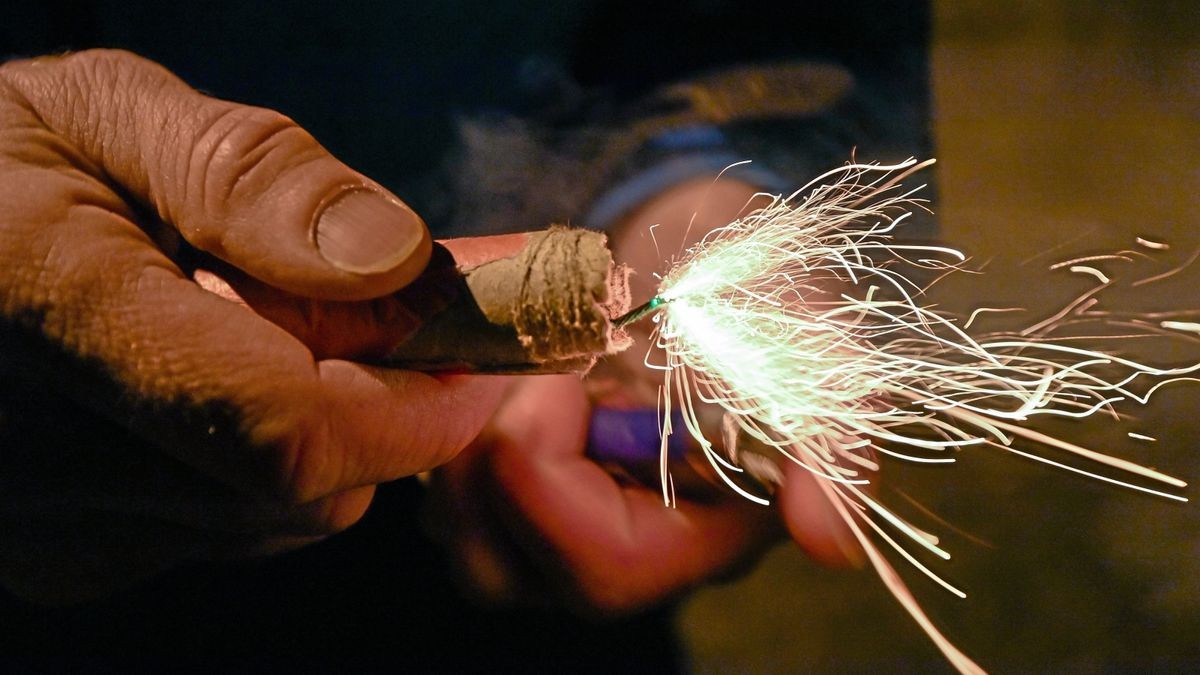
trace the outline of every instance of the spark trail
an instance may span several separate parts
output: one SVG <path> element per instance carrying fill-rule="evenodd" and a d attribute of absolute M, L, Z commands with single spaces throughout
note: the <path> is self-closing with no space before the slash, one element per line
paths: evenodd
<path fill-rule="evenodd" d="M 664 370 L 662 479 L 664 501 L 674 502 L 664 440 L 671 432 L 671 408 L 678 406 L 685 425 L 722 481 L 749 500 L 768 503 L 732 478 L 742 471 L 735 448 L 715 446 L 707 437 L 696 408 L 699 403 L 719 405 L 733 434 L 819 475 L 820 488 L 853 533 L 887 587 L 954 665 L 966 673 L 981 669 L 937 630 L 875 542 L 882 541 L 931 579 L 958 596 L 966 596 L 913 555 L 914 546 L 948 560 L 936 537 L 906 522 L 864 489 L 878 453 L 920 463 L 953 462 L 952 451 L 972 446 L 988 446 L 1131 489 L 1179 501 L 1183 480 L 1024 427 L 1022 423 L 1039 416 L 1085 417 L 1099 413 L 1115 414 L 1113 405 L 1124 399 L 1144 404 L 1157 387 L 1200 371 L 1200 364 L 1182 368 L 1158 368 L 1109 353 L 1077 347 L 1056 335 L 1066 326 L 1085 321 L 1097 293 L 1113 282 L 1085 261 L 1075 261 L 1072 270 L 1097 278 L 1097 286 L 1055 315 L 1016 333 L 971 334 L 968 322 L 923 303 L 924 288 L 912 278 L 961 270 L 965 256 L 951 247 L 897 242 L 895 232 L 922 202 L 900 182 L 931 163 L 911 160 L 892 166 L 852 164 L 820 176 L 805 187 L 707 235 L 667 272 L 646 312 L 656 311 L 654 341 L 666 361 L 646 364 Z M 1045 446 L 1114 471 L 1120 478 L 1045 457 L 1028 447 Z M 1168 331 L 1139 327 L 1139 334 Z"/>

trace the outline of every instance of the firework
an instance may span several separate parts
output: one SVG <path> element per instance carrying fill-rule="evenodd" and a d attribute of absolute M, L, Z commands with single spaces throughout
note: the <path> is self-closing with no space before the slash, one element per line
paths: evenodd
<path fill-rule="evenodd" d="M 629 346 L 623 332 L 615 331 L 608 318 L 628 307 L 627 270 L 614 264 L 603 234 L 580 229 L 553 227 L 544 231 L 487 237 L 474 237 L 441 242 L 438 250 L 453 259 L 449 269 L 431 269 L 417 286 L 429 284 L 431 273 L 444 274 L 441 283 L 455 286 L 454 301 L 391 351 L 383 362 L 390 366 L 434 372 L 533 373 L 585 372 L 601 357 Z"/>
<path fill-rule="evenodd" d="M 970 329 L 982 309 L 965 318 L 929 307 L 917 278 L 960 270 L 967 259 L 953 247 L 899 242 L 894 235 L 921 201 L 900 182 L 931 162 L 910 161 L 890 166 L 852 164 L 825 174 L 791 195 L 774 197 L 769 205 L 710 233 L 669 269 L 651 301 L 616 322 L 620 324 L 653 315 L 655 347 L 645 364 L 662 371 L 663 450 L 660 464 L 664 502 L 674 502 L 666 450 L 674 419 L 680 419 L 722 482 L 746 498 L 764 504 L 768 501 L 736 479 L 767 452 L 782 462 L 793 462 L 823 479 L 817 482 L 860 544 L 883 582 L 955 666 L 968 673 L 980 669 L 937 630 L 874 541 L 882 541 L 929 578 L 961 598 L 966 596 L 915 557 L 913 546 L 948 560 L 936 536 L 907 523 L 865 489 L 879 454 L 917 462 L 953 462 L 952 451 L 972 446 L 989 446 L 1117 485 L 1182 502 L 1182 480 L 1024 427 L 1034 417 L 1116 414 L 1113 405 L 1125 399 L 1143 404 L 1162 384 L 1188 378 L 1200 365 L 1168 369 L 1077 346 L 1063 329 L 1096 320 L 1096 294 L 1113 283 L 1088 257 L 1064 263 L 1071 271 L 1097 278 L 1097 286 L 1049 318 L 1016 332 L 973 334 Z M 1046 446 L 1126 475 L 1122 479 L 1037 454 L 1028 447 Z M 724 414 L 722 444 L 714 446 L 697 410 L 701 404 L 718 406 Z M 1196 323 L 1131 321 L 1139 335 L 1172 331 L 1197 331 Z M 1163 246 L 1146 240 L 1146 249 Z"/>

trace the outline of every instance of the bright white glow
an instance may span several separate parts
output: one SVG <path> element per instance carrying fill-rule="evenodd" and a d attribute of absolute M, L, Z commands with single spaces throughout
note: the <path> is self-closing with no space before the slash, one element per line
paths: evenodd
<path fill-rule="evenodd" d="M 1093 306 L 1096 292 L 1112 283 L 1099 269 L 1080 263 L 1101 261 L 1100 257 L 1070 261 L 1070 270 L 1095 277 L 1099 285 L 1054 315 L 1017 333 L 973 335 L 967 332 L 978 311 L 966 321 L 923 304 L 924 289 L 912 280 L 914 271 L 937 275 L 957 270 L 966 257 L 949 247 L 898 242 L 892 235 L 919 203 L 899 182 L 930 163 L 911 160 L 894 166 L 852 164 L 824 175 L 788 197 L 774 197 L 769 205 L 710 233 L 664 276 L 657 294 L 664 300 L 654 338 L 665 357 L 662 406 L 679 406 L 688 432 L 697 440 L 719 477 L 739 493 L 765 504 L 731 478 L 739 471 L 734 450 L 721 450 L 708 441 L 696 414 L 697 402 L 717 404 L 747 443 L 756 442 L 823 478 L 822 489 L 852 529 L 884 581 L 957 667 L 969 671 L 977 667 L 936 631 L 868 535 L 871 531 L 940 584 L 961 593 L 919 563 L 888 530 L 940 557 L 950 557 L 927 535 L 907 524 L 861 489 L 864 449 L 917 461 L 953 461 L 948 453 L 971 446 L 992 446 L 1117 484 L 1185 502 L 1181 496 L 1096 474 L 1013 447 L 1045 445 L 1151 482 L 1182 489 L 1187 484 L 1169 476 L 1020 426 L 1035 416 L 1082 417 L 1110 410 L 1117 401 L 1145 402 L 1153 387 L 1197 371 L 1200 367 L 1160 369 L 1111 354 L 1063 345 L 1052 334 Z M 664 500 L 673 502 L 665 456 L 662 460 Z M 1194 324 L 1162 322 L 1162 326 L 1189 331 Z"/>

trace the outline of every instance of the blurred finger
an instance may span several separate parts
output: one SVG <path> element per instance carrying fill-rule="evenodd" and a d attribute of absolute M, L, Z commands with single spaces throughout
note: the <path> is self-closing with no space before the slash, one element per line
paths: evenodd
<path fill-rule="evenodd" d="M 784 477 L 777 493 L 777 508 L 793 541 L 813 559 L 819 563 L 833 567 L 853 566 L 862 567 L 865 563 L 865 555 L 849 527 L 842 518 L 818 483 L 822 479 L 793 462 L 785 460 L 779 463 Z"/>
<path fill-rule="evenodd" d="M 514 515 L 525 528 L 529 545 L 543 548 L 566 569 L 558 570 L 589 605 L 602 611 L 623 611 L 655 601 L 710 578 L 715 572 L 729 568 L 771 540 L 774 530 L 769 513 L 737 501 L 708 505 L 680 503 L 677 508 L 665 507 L 660 492 L 633 485 L 622 485 L 584 455 L 587 403 L 577 377 L 540 378 L 519 389 L 496 417 L 497 443 L 493 457 L 494 479 L 511 504 Z M 546 410 L 549 402 L 554 401 L 554 417 L 541 417 L 543 424 L 531 425 L 527 421 Z"/>

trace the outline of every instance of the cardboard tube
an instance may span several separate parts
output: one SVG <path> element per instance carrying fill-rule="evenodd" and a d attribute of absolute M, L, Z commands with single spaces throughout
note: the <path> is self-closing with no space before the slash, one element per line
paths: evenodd
<path fill-rule="evenodd" d="M 599 357 L 619 351 L 629 345 L 629 338 L 610 321 L 629 309 L 628 270 L 614 264 L 603 233 L 557 226 L 540 232 L 441 241 L 454 260 L 452 283 L 460 284 L 457 295 L 447 308 L 426 321 L 418 331 L 384 359 L 387 365 L 409 369 L 439 372 L 530 373 L 586 372 Z"/>

